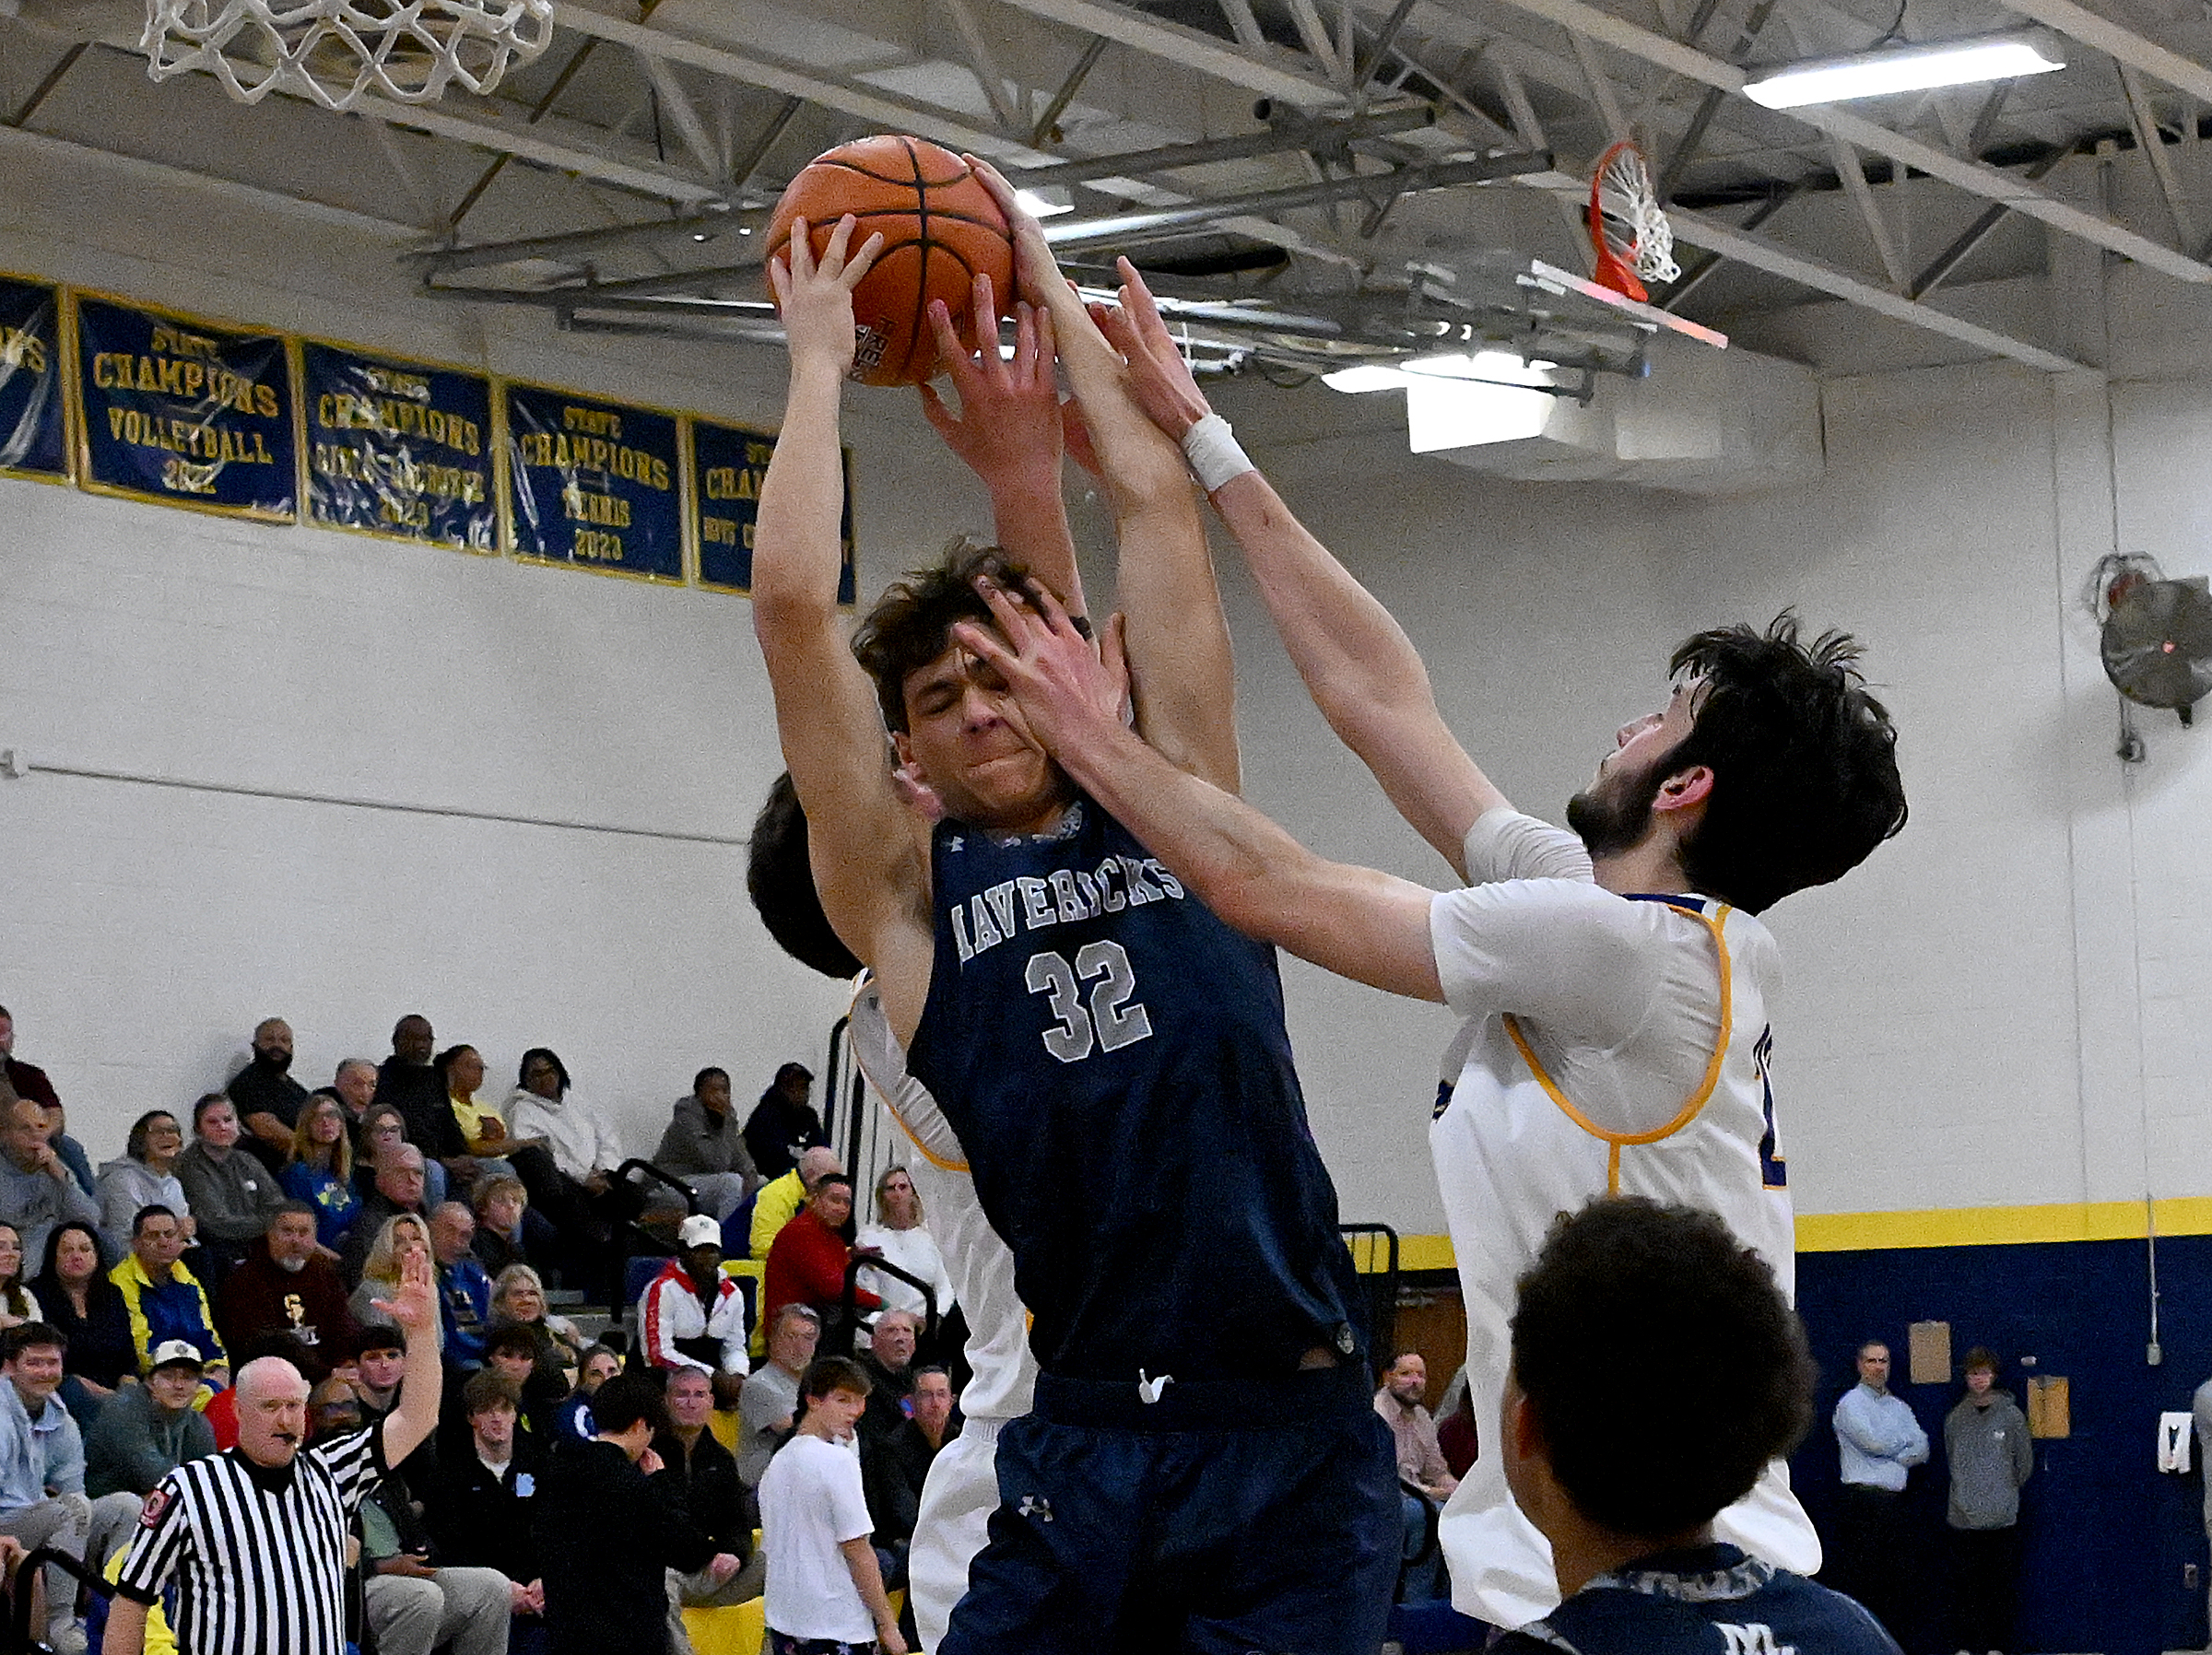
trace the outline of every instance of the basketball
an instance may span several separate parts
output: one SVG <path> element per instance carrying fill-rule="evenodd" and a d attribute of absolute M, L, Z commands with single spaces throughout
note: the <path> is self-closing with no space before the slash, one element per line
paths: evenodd
<path fill-rule="evenodd" d="M 878 135 L 840 146 L 814 159 L 793 180 L 777 205 L 770 228 L 768 257 L 785 255 L 793 219 L 803 217 L 809 222 L 813 250 L 818 259 L 841 217 L 849 214 L 858 221 L 850 249 L 856 253 L 872 233 L 883 235 L 886 246 L 853 294 L 858 343 L 853 376 L 868 384 L 917 383 L 933 376 L 938 353 L 925 311 L 931 299 L 944 299 L 964 346 L 974 348 L 971 284 L 976 274 L 988 275 L 1004 315 L 1014 286 L 1012 244 L 1004 215 L 983 184 L 959 157 L 930 142 L 908 136 Z"/>

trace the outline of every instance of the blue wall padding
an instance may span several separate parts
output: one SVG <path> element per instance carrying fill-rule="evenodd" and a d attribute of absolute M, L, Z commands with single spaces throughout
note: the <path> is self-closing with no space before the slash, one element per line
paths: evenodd
<path fill-rule="evenodd" d="M 1854 1350 L 1861 1339 L 1881 1338 L 1894 1353 L 1894 1391 L 1911 1404 L 1932 1440 L 1931 1464 L 1912 1474 L 1906 1502 L 1924 1579 L 1924 1624 L 1898 1629 L 1907 1655 L 1955 1649 L 1947 1620 L 1943 1418 L 1964 1391 L 1960 1381 L 1916 1387 L 1907 1379 L 1907 1327 L 1915 1320 L 1949 1321 L 1955 1364 L 1975 1344 L 1989 1345 L 2006 1364 L 1998 1380 L 2025 1407 L 2024 1354 L 2038 1359 L 2033 1372 L 2069 1379 L 2072 1437 L 2036 1442 L 2035 1471 L 2023 1495 L 2024 1563 L 2018 1650 L 2143 1655 L 2206 1646 L 2206 1592 L 2184 1586 L 2184 1565 L 2206 1566 L 2201 1466 L 2182 1477 L 2156 1470 L 2157 1422 L 2161 1411 L 2188 1411 L 2195 1387 L 2212 1374 L 2212 1236 L 2159 1241 L 2161 1366 L 2148 1367 L 2149 1304 L 2146 1245 L 2141 1241 L 1954 1247 L 1799 1255 L 1796 1299 L 1822 1371 L 1815 1428 L 1793 1461 L 1793 1481 L 1824 1536 L 1831 1532 L 1839 1459 L 1830 1419 L 1838 1397 L 1855 1380 Z"/>

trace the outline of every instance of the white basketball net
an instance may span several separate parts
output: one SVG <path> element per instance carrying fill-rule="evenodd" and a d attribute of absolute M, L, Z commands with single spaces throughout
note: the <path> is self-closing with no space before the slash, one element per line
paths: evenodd
<path fill-rule="evenodd" d="M 1644 159 L 1639 150 L 1626 145 L 1616 147 L 1598 180 L 1598 203 L 1608 249 L 1646 281 L 1671 283 L 1680 276 L 1680 269 L 1672 257 L 1673 239 L 1670 221 L 1657 201 Z"/>
<path fill-rule="evenodd" d="M 147 0 L 147 22 L 141 43 L 156 81 L 197 69 L 215 75 L 231 98 L 251 105 L 276 89 L 298 93 L 339 112 L 371 92 L 411 105 L 434 101 L 455 81 L 471 92 L 488 93 L 513 65 L 526 65 L 542 53 L 552 38 L 553 0 Z"/>

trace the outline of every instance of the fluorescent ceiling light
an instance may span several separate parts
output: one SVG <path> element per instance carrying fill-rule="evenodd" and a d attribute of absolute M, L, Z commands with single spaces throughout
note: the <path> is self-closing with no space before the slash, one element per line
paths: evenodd
<path fill-rule="evenodd" d="M 1405 388 L 1415 381 L 1458 381 L 1505 386 L 1542 386 L 1550 383 L 1546 372 L 1557 365 L 1540 360 L 1525 363 L 1510 352 L 1484 351 L 1474 355 L 1444 354 L 1406 360 L 1396 366 L 1362 364 L 1323 375 L 1323 382 L 1333 390 L 1352 394 Z"/>
<path fill-rule="evenodd" d="M 1018 191 L 1016 196 L 1018 205 L 1036 217 L 1041 219 L 1075 211 L 1072 200 L 1056 202 L 1034 190 L 1023 189 Z"/>
<path fill-rule="evenodd" d="M 1745 96 L 1766 107 L 1781 109 L 2020 76 L 2064 68 L 2064 59 L 2045 36 L 2033 35 L 1992 37 L 1934 45 L 1885 49 L 1847 57 L 1793 65 L 1745 83 Z"/>
<path fill-rule="evenodd" d="M 1402 388 L 1406 381 L 1406 375 L 1398 368 L 1364 364 L 1324 374 L 1322 381 L 1329 389 L 1347 393 L 1359 393 Z"/>

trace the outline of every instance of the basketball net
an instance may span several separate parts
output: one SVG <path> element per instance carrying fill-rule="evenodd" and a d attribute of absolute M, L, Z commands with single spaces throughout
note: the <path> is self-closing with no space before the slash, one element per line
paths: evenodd
<path fill-rule="evenodd" d="M 1635 144 L 1617 143 L 1603 155 L 1593 178 L 1588 212 L 1589 231 L 1597 262 L 1593 279 L 1640 302 L 1649 299 L 1643 282 L 1673 282 L 1681 273 L 1672 256 L 1673 236 L 1669 220 L 1657 200 L 1644 157 Z"/>
<path fill-rule="evenodd" d="M 211 73 L 232 99 L 252 105 L 275 89 L 303 95 L 332 111 L 344 111 L 370 93 L 411 105 L 436 101 L 454 81 L 473 93 L 488 93 L 513 65 L 528 65 L 545 51 L 552 36 L 553 0 L 147 0 L 147 24 L 140 42 L 155 81 L 194 70 Z"/>

